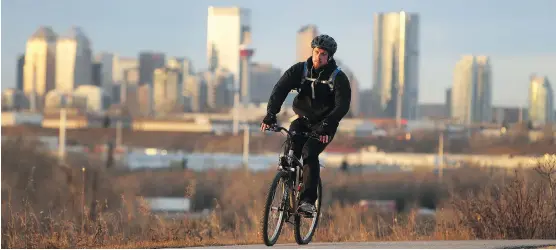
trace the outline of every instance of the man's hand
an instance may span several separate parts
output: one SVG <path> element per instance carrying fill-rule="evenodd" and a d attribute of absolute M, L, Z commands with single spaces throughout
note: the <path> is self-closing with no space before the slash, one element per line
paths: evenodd
<path fill-rule="evenodd" d="M 276 115 L 269 113 L 268 113 L 263 120 L 261 124 L 261 131 L 263 132 L 267 130 L 273 125 L 277 123 Z"/>
<path fill-rule="evenodd" d="M 261 124 L 261 128 L 260 128 L 262 132 L 263 132 L 269 129 L 271 126 L 264 123 L 264 122 L 262 123 Z"/>
<path fill-rule="evenodd" d="M 327 143 L 329 143 L 331 138 L 329 135 L 330 134 L 328 124 L 326 121 L 323 121 L 320 125 L 316 131 L 317 134 L 319 134 L 319 141 L 326 144 Z"/>

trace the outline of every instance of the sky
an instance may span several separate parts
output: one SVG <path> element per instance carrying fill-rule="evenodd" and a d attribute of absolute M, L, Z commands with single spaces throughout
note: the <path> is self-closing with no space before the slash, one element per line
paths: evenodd
<path fill-rule="evenodd" d="M 196 70 L 207 69 L 206 48 L 206 29 L 208 6 L 237 6 L 251 9 L 252 37 L 255 50 L 253 61 L 273 64 L 285 71 L 295 62 L 295 41 L 297 29 L 306 24 L 316 24 L 320 32 L 333 36 L 338 43 L 338 50 L 335 56 L 353 71 L 360 83 L 360 88 L 369 89 L 372 84 L 373 13 L 405 11 L 418 13 L 420 20 L 419 103 L 444 103 L 446 89 L 452 85 L 454 67 L 462 55 L 486 55 L 490 57 L 493 71 L 493 104 L 505 106 L 526 105 L 529 79 L 532 73 L 547 76 L 556 86 L 556 1 L 552 0 L 345 0 L 285 0 L 281 1 L 245 0 L 214 1 L 188 0 L 96 0 L 92 1 L 58 0 L 1 0 L 1 73 L 2 89 L 15 87 L 17 57 L 24 52 L 27 39 L 42 25 L 51 26 L 57 34 L 64 35 L 73 26 L 80 26 L 92 42 L 93 53 L 112 52 L 124 56 L 136 57 L 141 50 L 149 50 L 165 52 L 167 56 L 185 56 L 191 58 Z"/>

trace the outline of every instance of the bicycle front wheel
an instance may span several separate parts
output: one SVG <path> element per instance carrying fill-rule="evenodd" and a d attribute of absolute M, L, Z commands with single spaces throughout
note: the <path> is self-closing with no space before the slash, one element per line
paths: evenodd
<path fill-rule="evenodd" d="M 276 175 L 269 189 L 264 209 L 264 213 L 262 223 L 262 237 L 266 246 L 272 246 L 277 242 L 285 219 L 285 214 L 289 190 L 286 182 L 287 178 L 286 173 L 280 171 Z"/>

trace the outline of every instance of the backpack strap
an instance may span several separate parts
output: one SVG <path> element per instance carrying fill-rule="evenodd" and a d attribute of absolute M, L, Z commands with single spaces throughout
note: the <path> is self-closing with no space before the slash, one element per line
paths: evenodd
<path fill-rule="evenodd" d="M 300 84 L 300 88 L 308 77 L 308 68 L 307 61 L 304 62 L 303 70 L 303 74 Z"/>
<path fill-rule="evenodd" d="M 329 85 L 331 92 L 334 88 L 334 81 L 337 75 L 341 70 L 340 66 L 339 68 L 338 66 L 333 72 L 330 77 L 328 81 L 327 82 L 328 86 Z"/>
<path fill-rule="evenodd" d="M 305 78 L 308 76 L 308 68 L 307 61 L 305 61 L 304 64 L 303 78 Z M 301 80 L 303 81 L 305 79 Z"/>
<path fill-rule="evenodd" d="M 307 61 L 305 61 L 303 67 L 303 73 L 302 78 L 301 78 L 299 87 L 297 88 L 297 92 L 300 92 L 301 88 L 301 87 L 304 83 L 307 78 L 308 78 L 308 74 Z"/>

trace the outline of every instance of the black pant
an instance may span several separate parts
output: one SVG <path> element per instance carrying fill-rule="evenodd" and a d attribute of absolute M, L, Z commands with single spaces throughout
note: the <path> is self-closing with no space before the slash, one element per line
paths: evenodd
<path fill-rule="evenodd" d="M 318 183 L 320 176 L 319 154 L 323 152 L 327 145 L 331 142 L 334 135 L 330 135 L 329 142 L 325 144 L 313 138 L 308 138 L 301 135 L 296 135 L 292 138 L 293 142 L 292 143 L 294 154 L 297 158 L 303 159 L 303 187 L 302 187 L 300 200 L 314 204 L 317 198 L 317 193 Z M 298 132 L 311 132 L 317 128 L 318 124 L 311 124 L 306 118 L 299 118 L 291 122 L 289 130 Z M 285 148 L 285 155 L 289 150 L 288 146 Z"/>

